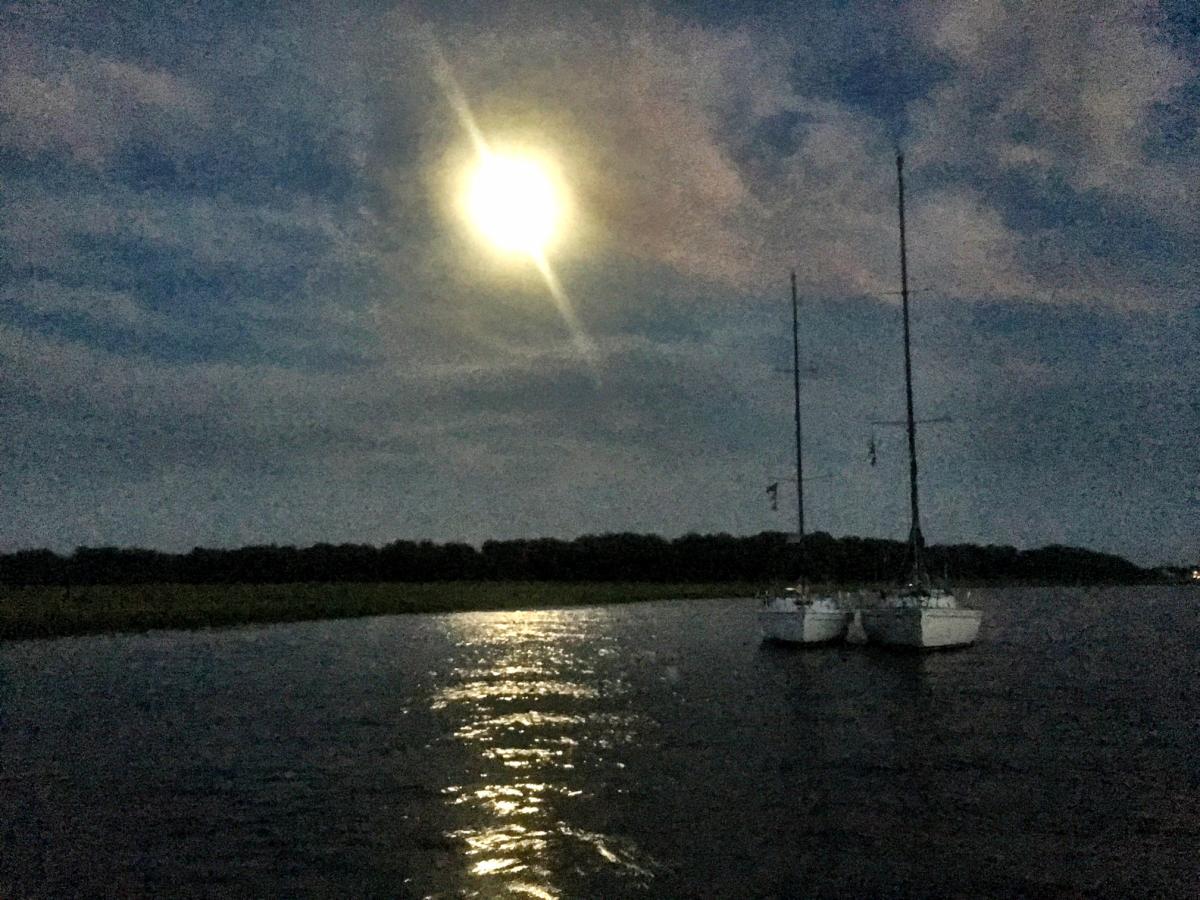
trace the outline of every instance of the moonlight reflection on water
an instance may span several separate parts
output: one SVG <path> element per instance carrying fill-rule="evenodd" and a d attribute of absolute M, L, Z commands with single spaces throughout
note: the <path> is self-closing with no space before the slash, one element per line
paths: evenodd
<path fill-rule="evenodd" d="M 606 772 L 624 769 L 619 748 L 636 740 L 646 718 L 627 710 L 629 687 L 621 676 L 599 672 L 615 641 L 604 625 L 610 613 L 598 610 L 454 615 L 441 620 L 456 649 L 447 684 L 433 695 L 430 708 L 447 719 L 448 730 L 474 753 L 476 778 L 468 783 L 448 785 L 443 792 L 475 824 L 451 831 L 447 836 L 462 843 L 470 874 L 480 879 L 479 889 L 490 895 L 500 889 L 547 899 L 564 895 L 556 874 L 566 866 L 585 871 L 604 869 L 644 886 L 652 877 L 653 862 L 627 837 L 579 826 L 578 822 L 596 818 L 597 791 L 607 789 Z"/>

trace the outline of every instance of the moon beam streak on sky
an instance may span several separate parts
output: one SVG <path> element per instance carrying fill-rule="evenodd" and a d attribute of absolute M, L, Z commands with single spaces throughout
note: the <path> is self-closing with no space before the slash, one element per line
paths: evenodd
<path fill-rule="evenodd" d="M 577 348 L 589 363 L 596 364 L 596 346 L 584 330 L 574 310 L 572 303 L 543 253 L 536 252 L 532 254 L 534 263 L 546 282 L 547 287 L 572 335 Z"/>
<path fill-rule="evenodd" d="M 434 58 L 433 67 L 434 78 L 442 89 L 448 101 L 463 127 L 467 132 L 479 157 L 484 158 L 492 152 L 477 124 L 464 94 L 440 49 L 434 43 L 432 50 Z"/>

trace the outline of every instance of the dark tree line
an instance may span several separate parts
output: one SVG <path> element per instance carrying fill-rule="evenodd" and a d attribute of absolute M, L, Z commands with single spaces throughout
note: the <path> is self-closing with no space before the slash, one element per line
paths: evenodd
<path fill-rule="evenodd" d="M 0 554 L 0 583 L 11 585 L 70 584 L 360 582 L 415 582 L 461 580 L 536 581 L 756 582 L 794 580 L 800 575 L 799 548 L 778 531 L 748 536 L 690 534 L 670 540 L 654 535 L 625 533 L 582 536 L 570 541 L 551 538 L 487 541 L 479 548 L 463 543 L 396 541 L 380 547 L 360 544 L 319 544 L 304 548 L 270 545 L 227 550 L 197 548 L 187 553 L 173 554 L 134 548 L 80 548 L 65 557 L 46 549 Z M 1024 551 L 1005 546 L 963 544 L 927 547 L 926 558 L 931 572 L 965 580 L 1076 583 L 1153 581 L 1156 576 L 1119 557 L 1060 545 Z M 805 538 L 805 569 L 809 579 L 842 584 L 891 581 L 901 575 L 907 550 L 903 542 L 855 537 L 834 538 L 819 531 Z"/>

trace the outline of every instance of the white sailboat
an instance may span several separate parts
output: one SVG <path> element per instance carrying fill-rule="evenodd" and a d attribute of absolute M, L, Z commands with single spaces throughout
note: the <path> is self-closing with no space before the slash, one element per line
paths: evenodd
<path fill-rule="evenodd" d="M 879 606 L 861 610 L 861 621 L 868 641 L 890 646 L 914 649 L 943 649 L 970 645 L 976 640 L 982 617 L 981 611 L 961 606 L 952 591 L 932 586 L 922 558 L 924 547 L 919 518 L 915 429 L 913 408 L 909 327 L 909 306 L 905 236 L 903 168 L 903 155 L 897 155 L 900 234 L 900 244 L 908 438 L 910 471 L 911 524 L 909 539 L 909 561 L 911 566 L 907 583 L 901 589 L 883 595 Z"/>
<path fill-rule="evenodd" d="M 821 644 L 843 639 L 853 613 L 843 610 L 835 598 L 810 592 L 805 582 L 803 480 L 800 403 L 798 320 L 796 276 L 794 270 L 791 274 L 791 290 L 793 317 L 793 358 L 798 534 L 797 546 L 801 562 L 800 583 L 765 599 L 758 613 L 758 620 L 764 640 L 804 644 Z"/>

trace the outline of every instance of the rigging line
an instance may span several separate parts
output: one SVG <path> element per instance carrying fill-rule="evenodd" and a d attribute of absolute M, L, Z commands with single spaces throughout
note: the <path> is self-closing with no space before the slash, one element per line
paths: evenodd
<path fill-rule="evenodd" d="M 951 423 L 955 421 L 952 417 L 945 416 L 922 419 L 913 419 L 914 424 L 934 424 Z M 884 426 L 908 426 L 908 420 L 868 420 L 868 424 Z"/>
<path fill-rule="evenodd" d="M 903 296 L 903 291 L 875 291 L 868 294 L 878 296 Z M 931 292 L 935 292 L 939 289 L 932 287 L 925 287 L 921 288 L 915 288 L 909 289 L 908 294 Z"/>

